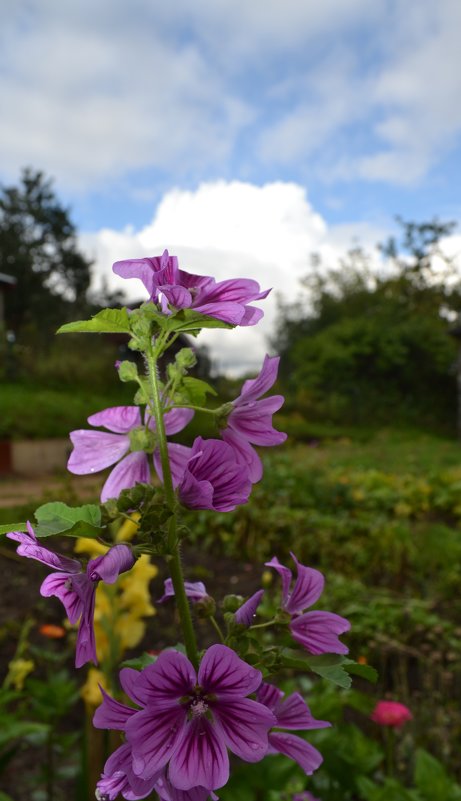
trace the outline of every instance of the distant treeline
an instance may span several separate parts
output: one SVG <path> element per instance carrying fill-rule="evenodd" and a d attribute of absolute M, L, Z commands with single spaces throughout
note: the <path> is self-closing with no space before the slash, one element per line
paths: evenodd
<path fill-rule="evenodd" d="M 295 303 L 281 304 L 273 347 L 282 355 L 280 377 L 281 384 L 288 397 L 288 408 L 301 413 L 307 420 L 358 425 L 413 425 L 443 431 L 455 431 L 457 402 L 456 377 L 459 343 L 454 335 L 461 306 L 461 281 L 456 267 L 441 251 L 441 240 L 452 232 L 454 224 L 434 221 L 420 224 L 399 220 L 402 228 L 401 242 L 391 238 L 381 249 L 386 267 L 386 275 L 377 275 L 370 265 L 370 257 L 360 248 L 354 248 L 337 268 L 328 268 L 317 255 L 312 257 L 312 272 L 303 282 L 304 294 Z"/>

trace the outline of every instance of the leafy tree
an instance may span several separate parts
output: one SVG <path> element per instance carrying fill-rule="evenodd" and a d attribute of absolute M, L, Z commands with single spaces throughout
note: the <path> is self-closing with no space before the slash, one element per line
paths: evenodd
<path fill-rule="evenodd" d="M 453 265 L 441 252 L 439 241 L 453 230 L 453 224 L 435 221 L 421 224 L 400 221 L 403 231 L 401 243 L 392 238 L 381 248 L 384 258 L 385 274 L 378 275 L 370 266 L 370 258 L 360 249 L 353 249 L 337 268 L 326 268 L 317 256 L 313 257 L 313 273 L 302 282 L 307 293 L 297 303 L 281 305 L 274 343 L 283 357 L 281 379 L 289 395 L 313 418 L 342 422 L 371 424 L 405 422 L 443 426 L 449 421 L 455 422 L 456 394 L 454 367 L 457 345 L 448 334 L 448 319 L 461 310 L 461 285 Z"/>
<path fill-rule="evenodd" d="M 18 186 L 0 186 L 0 272 L 12 275 L 17 279 L 16 290 L 9 292 L 6 313 L 6 324 L 21 340 L 27 333 L 46 338 L 64 319 L 69 319 L 88 310 L 87 293 L 90 281 L 90 263 L 77 249 L 75 228 L 69 217 L 69 211 L 61 205 L 54 192 L 51 181 L 45 178 L 42 172 L 24 169 Z"/>

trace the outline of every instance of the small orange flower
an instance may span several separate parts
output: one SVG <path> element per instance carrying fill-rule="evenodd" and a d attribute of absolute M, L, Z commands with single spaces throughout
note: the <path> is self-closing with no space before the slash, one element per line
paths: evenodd
<path fill-rule="evenodd" d="M 39 627 L 39 632 L 44 636 L 50 639 L 58 639 L 63 638 L 66 634 L 66 630 L 61 626 L 53 624 L 44 624 Z"/>
<path fill-rule="evenodd" d="M 357 660 L 358 664 L 364 665 L 368 664 L 366 656 L 362 655 L 360 656 L 359 656 Z"/>

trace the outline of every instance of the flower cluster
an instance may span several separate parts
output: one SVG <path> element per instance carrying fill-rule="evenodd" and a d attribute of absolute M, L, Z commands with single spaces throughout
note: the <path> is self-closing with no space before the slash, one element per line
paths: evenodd
<path fill-rule="evenodd" d="M 163 256 L 115 262 L 116 275 L 142 280 L 150 299 L 137 310 L 108 310 L 120 328 L 131 336 L 128 347 L 141 352 L 144 376 L 132 362 L 121 363 L 120 380 L 136 381 L 139 386 L 132 405 L 110 407 L 87 418 L 93 428 L 71 431 L 72 450 L 67 468 L 78 476 L 112 468 L 101 490 L 102 509 L 79 516 L 75 508 L 45 531 L 81 537 L 75 550 L 90 555 L 87 564 L 44 547 L 29 522 L 26 531 L 13 530 L 6 536 L 19 543 L 17 553 L 40 562 L 52 570 L 39 589 L 43 596 L 56 596 L 63 604 L 71 624 L 78 624 L 75 665 L 97 661 L 97 640 L 102 672 L 91 671 L 83 693 L 88 706 L 95 705 L 96 680 L 100 675 L 102 702 L 94 714 L 94 726 L 122 732 L 122 743 L 107 760 L 95 793 L 98 801 L 115 801 L 120 795 L 128 801 L 136 801 L 156 793 L 160 801 L 213 801 L 230 776 L 230 754 L 252 764 L 271 754 L 282 754 L 296 762 L 308 776 L 322 763 L 321 753 L 297 733 L 329 727 L 328 721 L 316 720 L 300 693 L 285 694 L 267 680 L 284 665 L 285 648 L 257 641 L 261 626 L 285 627 L 295 643 L 311 655 L 349 653 L 339 636 L 349 630 L 349 622 L 335 613 L 310 609 L 321 597 L 325 581 L 321 572 L 299 563 L 293 554 L 297 577 L 275 557 L 265 564 L 280 575 L 282 587 L 281 600 L 274 619 L 259 625 L 253 622 L 265 593 L 261 588 L 247 599 L 229 595 L 220 610 L 202 582 L 184 582 L 179 549 L 185 528 L 179 525 L 182 508 L 228 512 L 247 502 L 254 484 L 262 478 L 263 468 L 256 447 L 278 446 L 287 436 L 273 427 L 272 418 L 285 401 L 282 395 L 267 395 L 277 381 L 279 358 L 266 355 L 258 377 L 245 381 L 237 398 L 220 406 L 205 409 L 198 399 L 213 391 L 205 382 L 186 375 L 194 359 L 190 349 L 183 349 L 162 376 L 161 361 L 182 330 L 197 332 L 202 327 L 254 326 L 264 313 L 252 303 L 268 296 L 256 282 L 246 279 L 219 281 L 180 270 L 177 258 L 164 251 Z M 149 581 L 157 572 L 149 561 L 152 554 L 165 556 L 171 572 L 159 602 L 175 599 L 184 637 L 185 653 L 178 647 L 143 657 L 141 670 L 126 667 L 120 671 L 120 683 L 129 705 L 106 693 L 125 648 L 138 644 L 144 633 L 144 617 L 154 614 L 148 590 Z M 216 437 L 197 436 L 190 447 L 169 440 L 189 424 L 196 410 L 209 413 L 216 424 Z M 189 602 L 200 616 L 209 619 L 221 642 L 199 652 Z M 91 321 L 82 321 L 80 331 L 102 330 Z M 150 485 L 152 466 L 159 480 L 159 488 L 135 485 Z M 309 670 L 309 657 L 300 652 L 301 670 Z M 216 608 L 223 620 L 214 619 Z"/>
<path fill-rule="evenodd" d="M 261 673 L 243 661 L 229 648 L 223 645 L 213 645 L 205 652 L 197 674 L 188 658 L 176 651 L 162 652 L 155 663 L 140 672 L 127 668 L 121 671 L 120 680 L 125 693 L 141 709 L 136 709 L 117 702 L 105 693 L 103 703 L 95 713 L 94 723 L 97 727 L 122 730 L 127 741 L 109 758 L 98 786 L 99 798 L 115 799 L 120 791 L 127 798 L 146 797 L 154 788 L 162 799 L 180 797 L 174 794 L 182 791 L 184 801 L 209 797 L 212 792 L 226 784 L 229 777 L 229 751 L 247 762 L 258 762 L 269 753 L 283 753 L 298 762 L 308 775 L 321 764 L 322 756 L 309 743 L 288 731 L 322 728 L 331 724 L 315 720 L 300 695 L 295 693 L 285 699 L 277 688 L 262 682 Z M 256 701 L 248 697 L 256 692 Z"/>

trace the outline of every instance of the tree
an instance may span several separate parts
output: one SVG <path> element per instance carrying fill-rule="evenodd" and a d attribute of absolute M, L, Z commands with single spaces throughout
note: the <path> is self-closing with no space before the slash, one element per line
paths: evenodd
<path fill-rule="evenodd" d="M 392 239 L 380 248 L 385 258 L 386 275 L 378 275 L 371 269 L 369 256 L 360 249 L 352 250 L 337 269 L 325 268 L 318 257 L 314 258 L 315 271 L 303 283 L 308 293 L 300 302 L 281 306 L 275 341 L 282 358 L 281 379 L 287 393 L 303 406 L 306 415 L 336 422 L 373 423 L 406 422 L 435 425 L 456 419 L 456 393 L 453 367 L 456 356 L 456 345 L 448 335 L 448 318 L 461 310 L 461 291 L 459 278 L 452 263 L 442 255 L 440 240 L 452 231 L 454 224 L 435 221 L 422 224 L 400 222 L 403 229 L 402 241 Z"/>
<path fill-rule="evenodd" d="M 88 310 L 87 293 L 90 281 L 90 263 L 77 249 L 75 228 L 69 217 L 69 211 L 61 205 L 54 192 L 51 181 L 45 178 L 42 172 L 26 168 L 22 174 L 19 186 L 0 186 L 0 272 L 12 275 L 18 280 L 15 290 L 9 293 L 6 311 L 6 324 L 21 340 L 27 331 L 45 338 L 62 322 Z"/>

